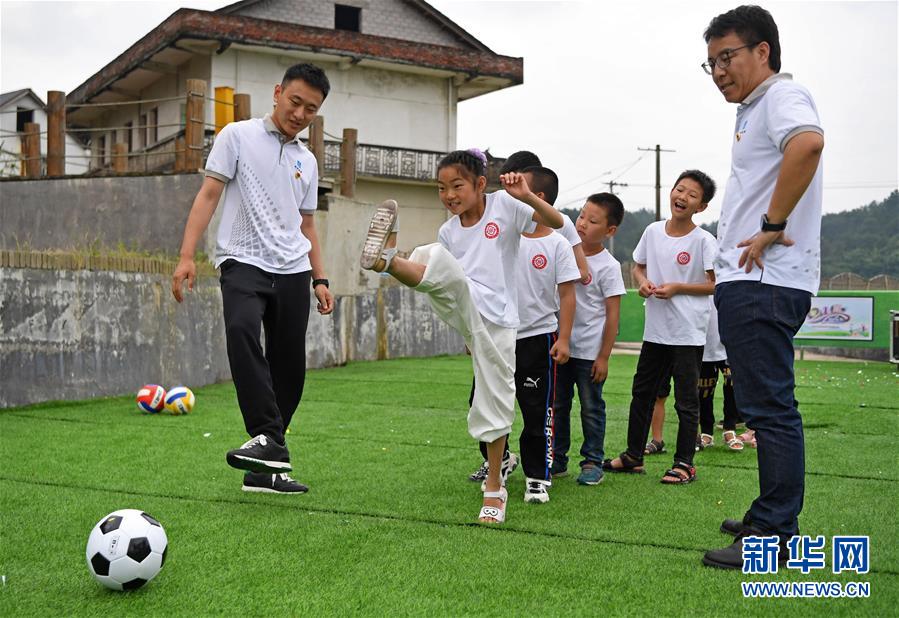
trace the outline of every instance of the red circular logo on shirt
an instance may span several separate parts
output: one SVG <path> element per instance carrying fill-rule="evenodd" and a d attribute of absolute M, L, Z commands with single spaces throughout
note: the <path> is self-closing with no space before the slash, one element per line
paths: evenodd
<path fill-rule="evenodd" d="M 484 232 L 486 238 L 491 239 L 495 238 L 500 234 L 500 229 L 498 225 L 494 222 L 489 222 L 485 227 Z"/>
<path fill-rule="evenodd" d="M 588 273 L 586 281 L 582 280 L 581 281 L 582 285 L 586 286 L 592 283 L 592 273 Z"/>
<path fill-rule="evenodd" d="M 690 254 L 684 251 L 677 254 L 677 262 L 681 265 L 686 265 L 690 262 L 691 258 Z"/>
<path fill-rule="evenodd" d="M 548 262 L 547 258 L 542 254 L 538 254 L 533 257 L 532 261 L 532 265 L 537 269 L 542 270 L 547 266 Z"/>

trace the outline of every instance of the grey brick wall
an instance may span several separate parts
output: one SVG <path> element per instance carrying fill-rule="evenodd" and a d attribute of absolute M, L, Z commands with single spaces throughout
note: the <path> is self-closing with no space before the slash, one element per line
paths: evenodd
<path fill-rule="evenodd" d="M 426 43 L 463 48 L 470 48 L 453 34 L 409 3 L 399 0 L 347 0 L 338 3 L 362 7 L 361 33 Z M 234 14 L 258 18 L 323 28 L 334 28 L 334 5 L 339 4 L 329 0 L 266 0 L 240 11 Z"/>

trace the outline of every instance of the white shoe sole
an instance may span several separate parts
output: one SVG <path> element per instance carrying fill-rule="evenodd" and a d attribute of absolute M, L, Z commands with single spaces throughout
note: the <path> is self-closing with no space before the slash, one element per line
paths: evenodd
<path fill-rule="evenodd" d="M 548 494 L 525 494 L 524 501 L 525 503 L 536 504 L 544 504 L 549 502 L 549 498 Z"/>
<path fill-rule="evenodd" d="M 388 239 L 393 230 L 397 215 L 398 204 L 393 200 L 386 200 L 379 205 L 371 219 L 369 228 L 363 246 L 360 262 L 361 268 L 372 271 L 380 259 Z"/>
<path fill-rule="evenodd" d="M 229 465 L 238 469 L 248 470 L 254 472 L 268 472 L 273 473 L 288 472 L 292 471 L 292 467 L 290 463 L 286 462 L 269 461 L 237 455 L 232 456 L 234 461 L 228 460 Z"/>
<path fill-rule="evenodd" d="M 292 492 L 280 491 L 270 488 L 260 487 L 246 486 L 242 486 L 242 491 L 246 492 L 255 493 L 268 493 L 285 495 L 292 494 L 303 494 L 308 492 L 302 491 Z"/>

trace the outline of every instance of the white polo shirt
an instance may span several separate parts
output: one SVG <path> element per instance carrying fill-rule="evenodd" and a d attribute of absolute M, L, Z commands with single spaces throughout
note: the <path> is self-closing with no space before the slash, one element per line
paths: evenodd
<path fill-rule="evenodd" d="M 534 210 L 526 204 L 514 198 L 503 190 L 486 195 L 486 206 L 482 217 L 474 226 L 463 227 L 458 216 L 453 216 L 442 225 L 438 233 L 438 242 L 446 248 L 460 264 L 467 278 L 470 292 L 475 305 L 483 317 L 494 324 L 507 328 L 516 329 L 519 324 L 516 278 L 521 233 L 533 231 L 536 225 L 533 221 Z"/>
<path fill-rule="evenodd" d="M 317 208 L 317 165 L 314 157 L 296 136 L 292 139 L 283 136 L 268 116 L 262 119 L 253 119 L 227 124 L 216 138 L 206 163 L 205 174 L 226 183 L 222 215 L 217 234 L 215 267 L 229 259 L 250 264 L 268 272 L 279 274 L 293 274 L 311 270 L 308 254 L 312 244 L 301 232 L 301 213 L 312 214 Z"/>
<path fill-rule="evenodd" d="M 557 312 L 561 309 L 557 288 L 558 284 L 579 280 L 580 276 L 571 246 L 561 234 L 551 233 L 545 236 L 537 238 L 522 237 L 520 245 L 517 282 L 520 323 L 516 339 L 557 332 L 558 327 Z"/>
<path fill-rule="evenodd" d="M 666 221 L 658 221 L 647 226 L 633 253 L 635 263 L 646 265 L 647 277 L 656 287 L 666 283 L 702 284 L 707 282 L 706 271 L 712 270 L 717 249 L 714 237 L 707 231 L 697 226 L 688 235 L 677 237 L 668 235 L 666 231 Z M 643 340 L 668 345 L 705 346 L 709 315 L 709 296 L 678 294 L 668 299 L 661 299 L 651 296 L 645 300 L 645 323 Z"/>
<path fill-rule="evenodd" d="M 606 299 L 615 296 L 622 296 L 626 294 L 620 263 L 605 249 L 594 255 L 586 256 L 588 271 L 587 283 L 579 282 L 575 285 L 576 293 L 576 308 L 570 343 L 570 356 L 577 359 L 594 361 L 599 353 L 606 322 Z"/>
<path fill-rule="evenodd" d="M 777 244 L 770 246 L 762 257 L 764 270 L 755 267 L 748 273 L 737 263 L 744 249 L 736 246 L 760 231 L 761 216 L 767 212 L 783 159 L 783 151 L 789 140 L 799 133 L 811 131 L 823 134 L 816 106 L 809 92 L 802 86 L 793 82 L 790 74 L 781 73 L 771 76 L 756 88 L 738 108 L 732 153 L 731 173 L 726 186 L 718 228 L 719 251 L 715 261 L 716 284 L 745 280 L 805 290 L 813 294 L 817 293 L 820 280 L 820 232 L 822 212 L 823 159 L 806 191 L 789 217 L 785 235 L 796 243 L 789 247 Z"/>

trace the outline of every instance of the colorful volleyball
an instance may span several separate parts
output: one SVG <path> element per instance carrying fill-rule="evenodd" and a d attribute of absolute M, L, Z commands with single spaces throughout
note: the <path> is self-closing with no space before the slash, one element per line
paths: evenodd
<path fill-rule="evenodd" d="M 174 415 L 187 414 L 191 412 L 195 404 L 195 397 L 193 393 L 189 388 L 182 386 L 177 386 L 169 390 L 165 398 L 165 409 Z"/>
<path fill-rule="evenodd" d="M 166 393 L 165 389 L 158 385 L 151 384 L 143 386 L 139 391 L 136 400 L 139 409 L 145 412 L 154 413 L 160 412 L 165 406 Z"/>

